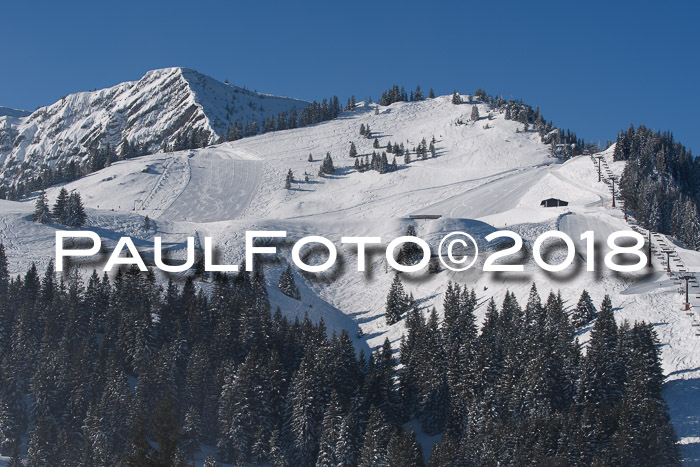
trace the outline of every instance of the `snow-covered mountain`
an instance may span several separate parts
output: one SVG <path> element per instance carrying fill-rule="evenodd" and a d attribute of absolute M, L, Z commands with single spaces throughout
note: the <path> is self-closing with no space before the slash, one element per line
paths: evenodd
<path fill-rule="evenodd" d="M 582 233 L 591 229 L 602 243 L 611 232 L 631 229 L 620 210 L 612 207 L 609 186 L 599 181 L 596 166 L 590 156 L 577 156 L 562 164 L 534 131 L 479 102 L 454 106 L 449 95 L 418 102 L 398 102 L 386 107 L 368 103 L 323 124 L 275 132 L 194 150 L 159 153 L 123 161 L 65 185 L 81 193 L 89 212 L 88 228 L 97 231 L 107 244 L 113 245 L 118 237 L 128 235 L 144 250 L 151 250 L 156 234 L 171 248 L 172 258 L 183 258 L 186 236 L 212 236 L 222 263 L 237 264 L 243 261 L 245 230 L 286 230 L 291 241 L 310 235 L 323 235 L 337 245 L 343 265 L 324 276 L 310 277 L 295 273 L 302 299 L 298 301 L 283 295 L 275 285 L 291 257 L 289 244 L 280 246 L 279 260 L 265 264 L 272 306 L 293 317 L 323 318 L 329 330 L 347 329 L 361 347 L 377 348 L 387 337 L 397 348 L 405 328 L 404 320 L 389 326 L 384 319 L 385 300 L 393 277 L 381 252 L 368 255 L 367 273 L 356 272 L 356 250 L 340 247 L 341 236 L 381 236 L 384 244 L 403 233 L 410 223 L 433 248 L 444 234 L 461 229 L 474 235 L 483 249 L 475 267 L 465 272 L 418 273 L 405 278 L 405 286 L 424 311 L 434 307 L 442 314 L 442 301 L 449 280 L 475 288 L 480 303 L 477 313 L 481 319 L 491 296 L 500 302 L 509 290 L 524 302 L 534 281 L 542 295 L 559 290 L 569 310 L 585 288 L 598 305 L 605 294 L 611 295 L 618 320 L 653 322 L 662 344 L 663 368 L 669 380 L 665 394 L 686 460 L 700 460 L 700 408 L 695 390 L 700 379 L 700 353 L 693 318 L 682 311 L 677 281 L 667 276 L 663 263 L 654 257 L 654 267 L 641 275 L 622 275 L 600 268 L 598 272 L 586 272 L 587 250 L 579 240 Z M 569 234 L 579 250 L 571 270 L 553 274 L 541 270 L 530 256 L 523 259 L 525 274 L 486 274 L 481 269 L 490 250 L 483 237 L 500 228 L 520 233 L 529 248 L 544 231 L 558 230 Z M 33 261 L 41 269 L 54 257 L 56 224 L 41 225 L 31 221 L 33 199 L 17 202 L 0 200 L 0 241 L 4 244 L 14 273 L 23 273 Z M 185 70 L 172 69 L 149 73 L 142 81 L 162 83 L 140 91 L 142 97 L 154 93 L 167 82 L 200 90 L 192 93 L 184 89 L 181 96 L 216 96 L 216 90 L 230 87 Z M 384 174 L 356 171 L 348 150 L 353 141 L 361 159 L 392 142 L 413 150 L 410 164 L 397 157 L 397 170 Z M 149 111 L 132 107 L 134 124 L 123 123 L 124 131 L 137 135 L 156 134 L 150 127 L 167 128 L 169 113 L 189 104 Z M 225 105 L 211 97 L 201 112 L 191 114 L 191 125 L 225 125 Z M 700 271 L 700 255 L 660 235 L 653 247 L 672 246 L 689 271 Z M 238 110 L 243 96 L 263 102 L 266 111 L 300 102 L 234 92 Z M 414 147 L 435 137 L 436 157 L 415 161 Z M 330 151 L 337 173 L 326 177 L 318 177 L 321 159 Z M 124 98 L 112 99 L 121 109 L 135 82 L 111 89 Z M 540 208 L 541 200 L 554 197 L 570 202 L 566 207 Z M 625 162 L 613 162 L 611 149 L 600 154 L 618 176 Z M 381 148 L 358 133 L 361 124 L 369 125 Z M 473 107 L 492 118 L 468 123 Z M 409 214 L 442 215 L 441 219 L 411 220 Z M 564 253 L 556 249 L 546 260 L 551 263 L 562 261 Z M 291 168 L 295 180 L 289 190 L 284 188 L 285 176 Z M 98 99 L 95 93 L 84 93 L 66 99 Z M 46 190 L 50 203 L 56 198 L 59 186 Z M 590 328 L 579 329 L 579 338 L 586 343 Z M 105 105 L 99 117 L 118 114 Z M 37 113 L 18 124 L 28 129 Z M 700 303 L 696 287 L 691 301 L 696 308 Z M 152 220 L 150 231 L 143 226 L 146 214 Z M 81 125 L 70 119 L 69 129 L 79 130 Z M 204 84 L 192 85 L 198 75 Z"/>
<path fill-rule="evenodd" d="M 215 142 L 233 122 L 262 121 L 267 117 L 294 108 L 301 109 L 307 105 L 304 101 L 252 92 L 236 86 L 224 83 L 189 69 L 176 67 L 150 71 L 138 81 L 122 83 L 102 90 L 72 94 L 49 106 L 40 108 L 27 116 L 20 111 L 7 112 L 5 117 L 0 117 L 0 185 L 13 185 L 35 175 L 38 169 L 44 165 L 54 168 L 74 162 L 79 166 L 87 164 L 90 151 L 109 148 L 117 154 L 121 153 L 126 142 L 141 153 L 149 154 L 172 147 L 179 139 L 190 138 L 194 135 L 210 143 Z"/>

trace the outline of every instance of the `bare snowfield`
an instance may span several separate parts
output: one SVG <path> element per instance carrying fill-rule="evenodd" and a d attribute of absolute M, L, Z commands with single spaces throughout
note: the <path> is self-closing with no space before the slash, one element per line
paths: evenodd
<path fill-rule="evenodd" d="M 485 130 L 486 117 L 477 123 L 456 124 L 457 119 L 468 120 L 472 104 L 452 105 L 448 96 L 422 102 L 397 103 L 387 107 L 364 106 L 337 119 L 309 127 L 257 136 L 193 151 L 159 154 L 120 162 L 67 185 L 81 193 L 88 209 L 89 227 L 112 241 L 125 234 L 134 237 L 140 246 L 151 248 L 155 234 L 182 248 L 187 235 L 212 236 L 222 261 L 236 265 L 244 258 L 244 234 L 246 230 L 287 230 L 288 240 L 280 243 L 278 259 L 267 262 L 266 271 L 272 303 L 291 316 L 323 317 L 330 330 L 348 329 L 362 346 L 377 348 L 387 336 L 396 346 L 404 330 L 403 321 L 388 327 L 383 316 L 386 295 L 393 277 L 382 248 L 368 250 L 366 273 L 357 272 L 355 249 L 339 245 L 341 236 L 381 236 L 384 246 L 412 223 L 433 248 L 447 232 L 463 230 L 476 237 L 481 253 L 474 267 L 464 272 L 417 273 L 403 277 L 404 285 L 424 311 L 435 306 L 441 314 L 443 293 L 450 279 L 475 288 L 483 315 L 487 299 L 502 300 L 507 289 L 514 292 L 523 304 L 533 281 L 544 299 L 550 290 L 560 290 L 567 306 L 574 307 L 582 290 L 587 289 L 597 305 L 610 293 L 618 320 L 653 322 L 662 345 L 663 366 L 668 379 L 666 395 L 687 462 L 700 462 L 700 351 L 692 317 L 682 311 L 678 285 L 668 278 L 661 264 L 638 274 L 619 274 L 607 271 L 586 272 L 586 249 L 579 235 L 591 229 L 603 244 L 611 232 L 630 229 L 620 210 L 612 208 L 608 187 L 598 181 L 597 168 L 587 155 L 559 164 L 535 132 L 516 132 L 520 125 L 496 113 Z M 521 235 L 528 250 L 539 235 L 551 229 L 569 233 L 579 252 L 572 266 L 560 273 L 548 273 L 537 267 L 529 254 L 523 261 L 524 273 L 482 273 L 485 257 L 493 251 L 483 237 L 504 227 Z M 31 223 L 32 200 L 21 202 L 0 201 L 0 241 L 4 244 L 14 273 L 24 272 L 32 261 L 42 265 L 54 256 L 56 226 Z M 337 267 L 317 277 L 294 273 L 302 295 L 301 302 L 282 295 L 276 287 L 279 275 L 290 259 L 290 243 L 306 235 L 323 235 L 340 247 Z M 399 170 L 381 175 L 376 172 L 356 173 L 348 153 L 351 140 L 362 157 L 372 153 L 372 142 L 357 133 L 363 122 L 379 137 L 382 151 L 389 140 L 412 149 L 423 139 L 436 138 L 437 157 L 405 164 L 397 159 Z M 320 178 L 317 170 L 326 152 L 332 153 L 337 175 Z M 690 268 L 700 269 L 700 253 L 677 249 Z M 566 208 L 540 208 L 540 200 L 553 197 L 570 201 Z M 414 221 L 407 216 L 418 213 L 443 215 L 441 219 Z M 284 189 L 284 178 L 290 168 L 296 177 L 291 191 Z M 604 154 L 616 174 L 623 169 L 607 150 Z M 564 252 L 559 248 L 547 260 L 552 263 L 563 260 Z M 145 214 L 155 221 L 150 232 L 142 228 Z M 56 197 L 58 186 L 47 191 L 51 202 Z M 582 329 L 579 338 L 585 343 L 589 329 Z M 489 108 L 479 103 L 480 115 L 486 116 Z M 700 299 L 693 298 L 694 307 L 700 307 Z"/>

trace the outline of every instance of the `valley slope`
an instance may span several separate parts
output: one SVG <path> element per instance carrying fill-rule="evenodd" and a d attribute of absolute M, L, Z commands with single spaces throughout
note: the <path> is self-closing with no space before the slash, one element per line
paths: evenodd
<path fill-rule="evenodd" d="M 550 149 L 534 131 L 522 131 L 522 125 L 495 112 L 493 119 L 467 123 L 473 105 L 478 105 L 482 117 L 490 111 L 485 104 L 452 105 L 449 95 L 420 102 L 401 102 L 384 108 L 368 103 L 331 121 L 303 128 L 271 133 L 190 151 L 165 152 L 124 161 L 65 185 L 68 190 L 79 190 L 88 209 L 89 227 L 113 244 L 119 236 L 131 235 L 144 250 L 152 249 L 153 237 L 159 234 L 171 248 L 173 257 L 183 257 L 186 236 L 212 236 L 222 262 L 237 264 L 243 260 L 245 230 L 287 230 L 290 242 L 306 235 L 323 235 L 339 246 L 341 236 L 381 236 L 384 244 L 403 234 L 410 223 L 416 226 L 418 235 L 435 247 L 444 234 L 460 229 L 474 235 L 483 251 L 473 269 L 463 272 L 420 273 L 404 278 L 404 285 L 425 312 L 434 306 L 442 314 L 442 298 L 449 281 L 457 281 L 477 290 L 480 319 L 491 296 L 500 302 L 508 289 L 524 304 L 533 281 L 544 298 L 551 291 L 560 291 L 570 310 L 586 288 L 597 305 L 610 293 L 619 320 L 652 322 L 661 341 L 664 373 L 668 376 L 666 395 L 686 460 L 700 460 L 700 405 L 694 392 L 700 383 L 700 352 L 692 318 L 681 310 L 677 284 L 667 278 L 660 263 L 644 274 L 620 275 L 607 271 L 586 273 L 585 251 L 578 239 L 582 231 L 593 230 L 601 241 L 611 232 L 630 229 L 619 209 L 612 208 L 608 186 L 599 182 L 593 161 L 586 155 L 562 162 L 550 156 Z M 323 317 L 330 330 L 348 329 L 361 347 L 376 348 L 388 337 L 396 349 L 404 329 L 404 321 L 388 326 L 383 316 L 386 296 L 393 277 L 380 250 L 368 254 L 368 272 L 356 272 L 356 254 L 351 248 L 339 248 L 343 261 L 328 274 L 311 277 L 294 272 L 302 297 L 299 302 L 281 294 L 275 285 L 290 259 L 289 241 L 265 270 L 273 306 L 279 306 L 289 316 Z M 520 233 L 529 248 L 540 233 L 558 229 L 572 236 L 580 250 L 574 266 L 560 275 L 543 272 L 527 257 L 523 274 L 487 274 L 480 271 L 487 255 L 493 251 L 483 237 L 500 228 Z M 24 272 L 32 261 L 44 266 L 54 255 L 54 231 L 61 226 L 32 223 L 33 198 L 22 202 L 0 201 L 0 241 L 5 245 L 14 273 Z M 435 136 L 437 157 L 405 163 L 397 159 L 398 170 L 383 175 L 373 171 L 358 173 L 353 169 L 354 159 L 349 156 L 350 141 L 355 143 L 361 158 L 372 154 L 372 141 L 359 135 L 360 124 L 369 125 L 384 151 L 388 141 L 411 148 Z M 333 157 L 336 175 L 318 177 L 320 162 L 328 151 Z M 700 254 L 677 247 L 691 270 L 700 270 Z M 569 201 L 568 207 L 542 208 L 539 201 L 553 197 Z M 624 163 L 613 163 L 611 149 L 601 153 L 618 174 Z M 290 168 L 296 177 L 291 190 L 284 189 L 285 176 Z M 411 214 L 441 215 L 437 220 L 412 220 Z M 562 260 L 563 252 L 557 249 L 548 260 L 554 263 Z M 586 343 L 590 327 L 579 330 L 579 339 Z M 52 202 L 60 186 L 46 190 Z M 152 220 L 151 230 L 144 229 L 144 216 Z"/>

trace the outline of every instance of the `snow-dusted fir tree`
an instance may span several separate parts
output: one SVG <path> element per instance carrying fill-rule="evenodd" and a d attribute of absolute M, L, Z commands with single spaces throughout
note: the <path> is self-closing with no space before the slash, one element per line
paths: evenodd
<path fill-rule="evenodd" d="M 611 300 L 606 294 L 601 305 L 599 314 L 591 332 L 587 353 L 583 362 L 578 390 L 579 402 L 596 405 L 603 404 L 611 404 L 615 402 L 621 393 L 620 366 L 616 351 L 618 340 L 618 331 Z"/>
<path fill-rule="evenodd" d="M 66 222 L 67 206 L 69 195 L 67 190 L 64 186 L 59 192 L 53 207 L 53 218 L 60 223 L 65 224 Z"/>
<path fill-rule="evenodd" d="M 295 283 L 292 271 L 290 266 L 288 265 L 287 269 L 283 272 L 280 278 L 278 285 L 279 289 L 286 295 L 297 300 L 301 299 L 300 293 Z"/>
<path fill-rule="evenodd" d="M 332 466 L 339 465 L 339 460 L 337 456 L 336 443 L 339 442 L 341 427 L 343 420 L 342 409 L 336 393 L 337 392 L 333 391 L 323 417 L 318 455 L 316 461 L 316 466 Z"/>
<path fill-rule="evenodd" d="M 357 465 L 357 460 L 359 448 L 361 444 L 359 437 L 359 429 L 356 417 L 354 412 L 350 411 L 344 418 L 341 424 L 338 439 L 335 448 L 335 455 L 338 466 L 346 466 L 348 467 Z"/>
<path fill-rule="evenodd" d="M 577 327 L 581 327 L 591 322 L 596 316 L 596 309 L 590 296 L 586 290 L 583 290 L 577 305 L 573 311 L 571 319 L 572 319 L 572 324 Z"/>
<path fill-rule="evenodd" d="M 285 189 L 289 190 L 292 188 L 292 184 L 294 181 L 294 177 L 293 173 L 291 169 L 289 169 L 285 180 Z"/>
<path fill-rule="evenodd" d="M 401 319 L 402 315 L 409 305 L 409 301 L 401 281 L 397 273 L 396 273 L 386 300 L 385 314 L 388 325 L 391 325 L 397 322 Z"/>
<path fill-rule="evenodd" d="M 81 227 L 85 224 L 87 216 L 85 212 L 80 194 L 74 191 L 69 195 L 67 205 L 66 203 L 65 221 L 65 225 L 72 227 Z"/>
<path fill-rule="evenodd" d="M 424 465 L 422 450 L 417 442 L 413 428 L 407 434 L 403 428 L 398 427 L 394 432 L 387 446 L 387 463 L 391 466 L 415 466 L 419 467 Z"/>
<path fill-rule="evenodd" d="M 352 158 L 356 157 L 358 153 L 354 142 L 351 142 L 350 145 L 349 156 Z"/>
<path fill-rule="evenodd" d="M 453 93 L 452 99 L 452 103 L 456 105 L 461 104 L 462 102 L 462 100 L 459 94 L 455 90 Z"/>
<path fill-rule="evenodd" d="M 416 101 L 420 101 L 424 100 L 424 96 L 421 90 L 420 86 L 419 84 L 416 88 L 416 89 L 413 94 L 413 98 L 412 100 Z"/>
<path fill-rule="evenodd" d="M 700 219 L 696 205 L 690 200 L 686 200 L 683 207 L 683 221 L 679 231 L 681 231 L 680 238 L 689 248 L 700 249 Z"/>
<path fill-rule="evenodd" d="M 188 456 L 192 455 L 200 450 L 201 426 L 201 421 L 199 415 L 194 407 L 190 407 L 185 416 L 185 420 L 180 435 L 180 449 Z"/>
<path fill-rule="evenodd" d="M 387 421 L 383 411 L 373 406 L 370 410 L 369 417 L 369 421 L 366 428 L 362 448 L 360 452 L 359 465 L 363 467 L 383 466 L 386 465 L 387 451 L 387 447 L 391 434 L 391 426 Z"/>
<path fill-rule="evenodd" d="M 335 171 L 333 161 L 330 152 L 328 152 L 325 157 L 323 161 L 319 170 L 319 177 L 327 174 L 332 175 Z"/>
<path fill-rule="evenodd" d="M 477 105 L 472 105 L 471 117 L 471 121 L 474 122 L 476 122 L 480 119 L 478 107 Z"/>
<path fill-rule="evenodd" d="M 39 195 L 35 204 L 35 209 L 33 215 L 33 220 L 40 223 L 44 224 L 51 221 L 51 214 L 46 194 L 44 190 L 42 190 Z"/>
<path fill-rule="evenodd" d="M 423 255 L 423 249 L 415 243 L 411 242 L 405 242 L 400 249 L 396 259 L 400 264 L 409 265 L 417 264 L 421 259 Z M 417 236 L 417 235 L 414 225 L 409 225 L 404 236 Z"/>
<path fill-rule="evenodd" d="M 2 397 L 0 397 L 0 455 L 10 456 L 14 447 L 19 444 L 20 440 L 19 439 L 20 430 L 14 415 L 10 409 L 9 404 L 6 403 Z"/>

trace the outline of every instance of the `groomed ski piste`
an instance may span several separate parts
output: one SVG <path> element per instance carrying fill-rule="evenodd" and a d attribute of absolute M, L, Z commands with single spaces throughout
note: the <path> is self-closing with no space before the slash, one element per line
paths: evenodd
<path fill-rule="evenodd" d="M 383 245 L 403 234 L 410 223 L 434 249 L 445 234 L 463 230 L 476 238 L 481 252 L 475 265 L 468 271 L 402 274 L 403 285 L 426 314 L 433 306 L 441 314 L 443 295 L 449 280 L 475 288 L 479 301 L 478 317 L 482 319 L 490 297 L 501 303 L 507 290 L 514 292 L 523 305 L 534 281 L 542 297 L 559 290 L 570 310 L 586 288 L 598 307 L 605 294 L 611 295 L 617 320 L 652 322 L 662 345 L 663 368 L 667 378 L 665 394 L 686 462 L 700 462 L 700 338 L 692 324 L 695 319 L 684 311 L 678 283 L 665 274 L 666 268 L 655 256 L 653 266 L 635 274 L 614 273 L 601 264 L 608 234 L 632 228 L 620 209 L 612 207 L 609 187 L 598 180 L 597 168 L 589 156 L 578 156 L 561 164 L 536 133 L 496 112 L 488 121 L 489 107 L 481 103 L 452 105 L 450 95 L 420 102 L 396 103 L 386 107 L 368 103 L 329 122 L 247 138 L 202 149 L 147 156 L 120 162 L 64 186 L 81 194 L 89 216 L 87 228 L 95 231 L 112 247 L 120 236 L 130 236 L 143 251 L 153 250 L 153 237 L 161 235 L 173 258 L 185 257 L 186 236 L 212 237 L 220 263 L 239 264 L 243 259 L 246 230 L 287 230 L 287 241 L 277 243 L 280 252 L 264 264 L 273 309 L 278 305 L 287 316 L 323 318 L 330 332 L 347 328 L 360 348 L 375 349 L 388 337 L 397 350 L 404 330 L 404 320 L 388 327 L 384 315 L 385 299 L 394 275 L 386 263 L 383 248 L 368 249 L 366 273 L 357 272 L 356 250 L 340 245 L 342 236 L 381 236 Z M 569 234 L 578 249 L 573 266 L 560 273 L 548 273 L 537 266 L 529 253 L 524 257 L 524 273 L 483 273 L 484 259 L 495 250 L 483 237 L 497 230 L 511 230 L 521 235 L 529 252 L 537 236 L 552 229 Z M 31 221 L 34 198 L 20 202 L 0 201 L 0 241 L 4 244 L 13 274 L 24 273 L 32 262 L 42 269 L 55 254 L 55 230 L 64 228 L 56 224 L 39 225 Z M 276 288 L 280 274 L 291 260 L 291 243 L 305 235 L 323 235 L 339 247 L 339 261 L 334 269 L 312 277 L 292 268 L 302 296 L 300 302 L 284 295 Z M 436 157 L 410 162 L 397 158 L 398 170 L 388 173 L 354 171 L 349 142 L 355 142 L 360 158 L 385 149 L 388 141 L 413 149 L 424 137 L 428 142 L 435 137 Z M 590 260 L 580 234 L 592 229 L 601 248 L 594 273 L 586 270 Z M 674 246 L 689 271 L 700 271 L 700 252 L 685 250 L 671 239 L 664 240 Z M 320 162 L 330 151 L 337 173 L 323 177 L 318 176 Z M 368 125 L 381 146 L 377 149 L 358 132 L 361 124 Z M 612 147 L 601 154 L 617 175 L 625 164 L 612 161 Z M 539 203 L 548 198 L 567 200 L 569 206 L 544 208 Z M 556 248 L 546 260 L 553 265 L 564 260 L 565 250 Z M 285 176 L 290 168 L 296 178 L 290 191 L 284 188 Z M 700 311 L 700 289 L 693 288 L 690 302 Z M 469 123 L 472 105 L 478 105 L 482 120 Z M 426 454 L 436 438 L 419 436 Z M 591 325 L 579 331 L 579 338 L 585 345 Z M 60 186 L 46 190 L 52 204 Z M 441 216 L 437 219 L 410 219 L 417 214 Z M 144 216 L 152 219 L 150 231 L 144 228 Z M 325 262 L 324 254 L 313 256 L 312 261 Z M 82 266 L 86 275 L 92 272 L 92 264 Z"/>

